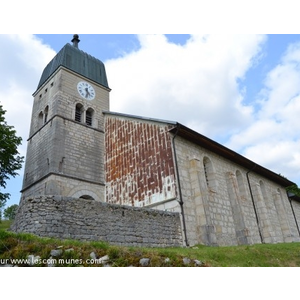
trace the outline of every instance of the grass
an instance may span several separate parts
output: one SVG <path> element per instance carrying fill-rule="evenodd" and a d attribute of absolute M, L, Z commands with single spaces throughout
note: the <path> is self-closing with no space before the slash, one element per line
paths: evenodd
<path fill-rule="evenodd" d="M 0 230 L 5 230 L 9 228 L 12 222 L 11 220 L 0 220 Z"/>
<path fill-rule="evenodd" d="M 150 267 L 173 267 L 194 266 L 194 259 L 203 262 L 202 266 L 221 267 L 300 267 L 300 243 L 264 244 L 224 247 L 211 247 L 199 245 L 191 248 L 149 248 L 127 247 L 114 246 L 104 242 L 84 242 L 73 240 L 61 240 L 50 238 L 41 238 L 31 234 L 22 233 L 18 234 L 6 231 L 10 224 L 7 220 L 0 223 L 0 260 L 7 260 L 8 263 L 15 259 L 25 259 L 30 255 L 40 256 L 40 261 L 34 266 L 47 266 L 47 261 L 50 257 L 51 250 L 56 249 L 60 249 L 63 251 L 56 261 L 56 266 L 82 266 L 93 267 L 102 266 L 101 264 L 91 261 L 90 253 L 94 252 L 98 258 L 109 255 L 109 265 L 117 267 L 136 266 L 140 266 L 139 262 L 141 258 L 150 258 Z M 187 266 L 183 262 L 184 257 L 191 259 L 191 263 Z M 18 266 L 26 266 L 28 264 L 19 262 Z"/>
<path fill-rule="evenodd" d="M 300 267 L 300 243 L 281 243 L 279 244 L 262 244 L 238 246 L 222 247 L 210 247 L 198 245 L 197 249 L 183 249 L 180 251 L 182 255 L 192 255 L 205 261 L 208 266 L 217 267 Z M 176 251 L 174 248 L 169 251 Z"/>

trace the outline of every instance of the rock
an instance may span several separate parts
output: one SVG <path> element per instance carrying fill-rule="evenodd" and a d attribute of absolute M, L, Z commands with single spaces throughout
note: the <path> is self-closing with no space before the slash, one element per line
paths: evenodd
<path fill-rule="evenodd" d="M 196 266 L 202 266 L 203 264 L 203 262 L 198 260 L 194 260 L 195 267 Z"/>
<path fill-rule="evenodd" d="M 97 258 L 96 254 L 93 252 L 90 253 L 90 258 L 96 260 Z"/>
<path fill-rule="evenodd" d="M 150 259 L 148 258 L 142 258 L 142 260 L 141 258 L 139 262 L 142 267 L 145 267 L 149 265 L 150 261 Z"/>
<path fill-rule="evenodd" d="M 184 259 L 183 257 L 183 261 L 184 265 L 187 265 L 191 263 L 191 260 L 189 258 L 185 257 Z"/>
<path fill-rule="evenodd" d="M 104 256 L 100 258 L 99 258 L 98 262 L 99 260 L 99 263 L 104 264 L 109 261 L 109 257 L 110 256 L 106 255 Z"/>
<path fill-rule="evenodd" d="M 50 255 L 56 257 L 61 255 L 63 251 L 62 249 L 56 249 L 58 250 L 55 249 L 53 250 L 51 250 Z"/>
<path fill-rule="evenodd" d="M 28 255 L 27 259 L 28 263 L 28 265 L 33 266 L 36 264 L 38 264 L 40 259 L 40 256 Z"/>
<path fill-rule="evenodd" d="M 65 252 L 71 252 L 75 250 L 72 248 L 68 249 L 66 249 Z"/>

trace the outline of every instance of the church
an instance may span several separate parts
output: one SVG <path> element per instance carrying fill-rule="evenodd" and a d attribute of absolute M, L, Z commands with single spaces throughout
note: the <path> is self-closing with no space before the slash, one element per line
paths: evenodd
<path fill-rule="evenodd" d="M 300 241 L 300 198 L 286 192 L 286 188 L 294 183 L 193 130 L 175 121 L 161 120 L 149 117 L 130 115 L 110 111 L 109 94 L 111 90 L 109 86 L 104 64 L 98 59 L 79 49 L 79 36 L 74 34 L 71 44 L 67 43 L 47 65 L 42 74 L 36 90 L 33 94 L 34 99 L 24 174 L 20 209 L 13 227 L 15 231 L 26 231 L 23 223 L 34 221 L 22 217 L 22 212 L 31 198 L 43 196 L 52 196 L 75 200 L 86 207 L 88 203 L 105 203 L 114 207 L 132 207 L 136 210 L 168 212 L 178 215 L 181 245 L 188 246 L 199 244 L 214 246 L 265 243 L 293 242 Z M 39 227 L 32 225 L 31 232 L 39 234 Z M 68 231 L 68 227 L 64 225 L 64 231 Z"/>

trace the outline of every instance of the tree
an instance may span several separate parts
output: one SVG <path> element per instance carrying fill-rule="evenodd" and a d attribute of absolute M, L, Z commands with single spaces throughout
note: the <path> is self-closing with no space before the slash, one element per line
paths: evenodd
<path fill-rule="evenodd" d="M 4 210 L 4 218 L 8 219 L 9 220 L 13 220 L 15 217 L 17 210 L 19 206 L 17 204 L 13 204 L 15 205 L 12 205 L 8 207 Z"/>
<path fill-rule="evenodd" d="M 295 195 L 300 197 L 300 188 L 295 184 L 293 185 L 292 185 L 286 188 L 287 191 Z"/>
<path fill-rule="evenodd" d="M 19 155 L 18 148 L 22 141 L 21 137 L 17 137 L 13 126 L 9 126 L 5 120 L 5 111 L 0 104 L 0 211 L 4 207 L 6 202 L 10 195 L 9 193 L 2 193 L 1 188 L 6 188 L 6 182 L 9 178 L 9 176 L 15 177 L 17 175 L 17 170 L 21 169 L 24 158 Z"/>

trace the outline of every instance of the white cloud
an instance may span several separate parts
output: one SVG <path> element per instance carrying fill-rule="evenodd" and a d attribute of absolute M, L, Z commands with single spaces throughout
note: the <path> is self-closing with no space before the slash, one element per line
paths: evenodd
<path fill-rule="evenodd" d="M 263 84 L 264 88 L 258 96 L 260 105 L 258 111 L 256 102 L 246 104 L 243 102 L 245 87 L 237 83 L 242 83 L 247 71 L 256 64 L 261 57 L 263 44 L 266 40 L 266 36 L 256 35 L 210 35 L 204 36 L 193 35 L 185 45 L 176 45 L 169 42 L 165 36 L 159 35 L 144 35 L 139 37 L 141 48 L 133 53 L 126 54 L 119 59 L 106 62 L 109 82 L 112 88 L 111 97 L 111 110 L 164 119 L 178 121 L 211 138 L 220 140 L 230 148 L 246 156 L 260 164 L 293 180 L 300 181 L 299 163 L 300 155 L 299 145 L 300 139 L 300 45 L 296 44 L 289 46 L 280 62 L 269 72 Z"/>
<path fill-rule="evenodd" d="M 260 108 L 255 115 L 256 121 L 249 125 L 247 129 L 241 131 L 237 134 L 232 136 L 227 146 L 242 152 L 246 156 L 255 161 L 287 177 L 292 180 L 299 182 L 300 178 L 300 129 L 300 47 L 300 43 L 289 46 L 286 52 L 279 63 L 268 73 L 265 82 L 265 86 L 261 93 Z"/>
<path fill-rule="evenodd" d="M 48 46 L 46 46 L 33 35 L 4 35 L 0 34 L 0 43 L 1 47 L 0 56 L 0 80 L 1 84 L 0 95 L 0 103 L 6 111 L 5 118 L 8 124 L 15 127 L 17 136 L 21 136 L 23 140 L 22 145 L 19 147 L 19 151 L 22 156 L 26 156 L 27 139 L 29 135 L 29 130 L 33 99 L 32 94 L 36 89 L 41 75 L 44 68 L 56 53 Z M 17 172 L 21 175 L 7 182 L 6 192 L 11 194 L 11 199 L 7 202 L 7 206 L 14 204 L 18 204 L 22 182 L 23 168 Z"/>
<path fill-rule="evenodd" d="M 243 104 L 243 95 L 237 81 L 243 78 L 259 53 L 266 37 L 258 35 L 193 35 L 184 46 L 170 43 L 164 35 L 140 35 L 139 39 L 141 47 L 138 51 L 125 55 L 118 59 L 107 61 L 106 66 L 109 82 L 112 89 L 111 96 L 111 110 L 164 119 L 178 121 L 198 131 L 211 137 L 220 136 L 227 136 L 238 128 L 242 128 L 252 121 L 252 107 Z"/>
<path fill-rule="evenodd" d="M 0 42 L 1 46 L 0 57 L 0 66 L 1 64 L 0 77 L 1 86 L 0 93 L 0 102 L 3 107 L 7 111 L 5 116 L 8 124 L 14 126 L 17 132 L 17 135 L 23 137 L 23 142 L 20 151 L 21 155 L 26 155 L 26 143 L 29 133 L 30 120 L 33 100 L 32 94 L 36 88 L 43 70 L 46 65 L 53 57 L 55 53 L 50 47 L 45 45 L 33 35 L 0 35 Z"/>

